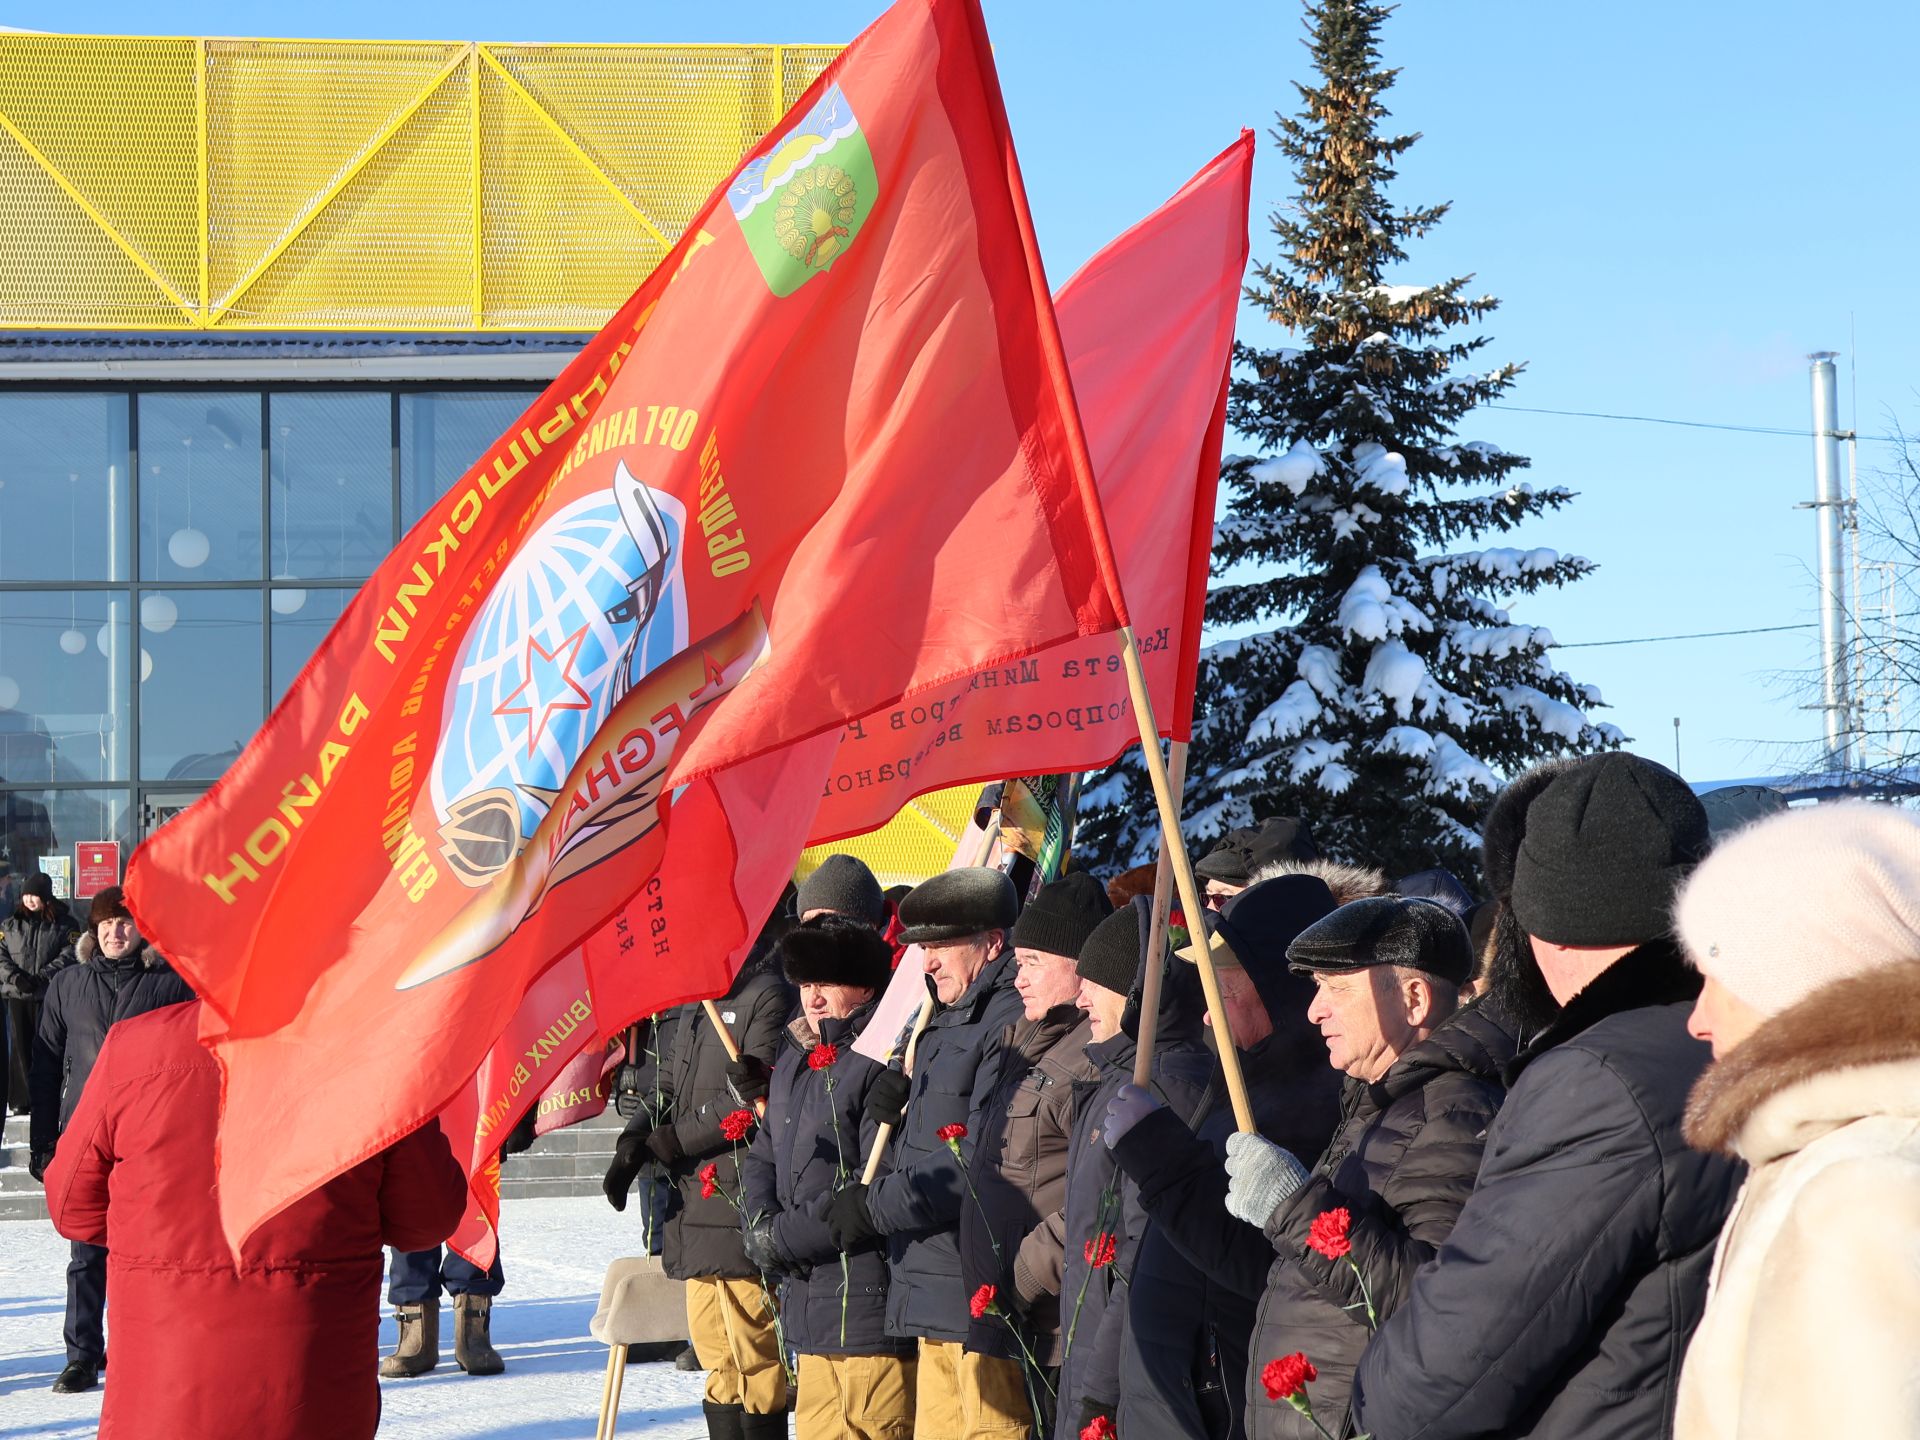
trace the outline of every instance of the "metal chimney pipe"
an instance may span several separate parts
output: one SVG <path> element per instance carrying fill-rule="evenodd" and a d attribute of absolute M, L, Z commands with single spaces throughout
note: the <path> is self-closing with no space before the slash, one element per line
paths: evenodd
<path fill-rule="evenodd" d="M 1852 771 L 1851 709 L 1848 694 L 1848 620 L 1844 547 L 1845 497 L 1840 462 L 1835 351 L 1810 354 L 1816 497 L 1814 504 L 1816 514 L 1821 643 L 1822 708 L 1827 769 L 1842 776 Z"/>

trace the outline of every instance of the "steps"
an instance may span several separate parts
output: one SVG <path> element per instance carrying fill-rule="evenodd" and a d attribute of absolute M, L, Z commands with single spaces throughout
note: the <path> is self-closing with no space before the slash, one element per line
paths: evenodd
<path fill-rule="evenodd" d="M 602 1116 L 539 1138 L 528 1152 L 508 1159 L 503 1168 L 501 1191 L 504 1199 L 598 1194 L 624 1123 L 610 1107 Z M 28 1117 L 8 1115 L 0 1142 L 0 1220 L 44 1220 L 48 1213 L 40 1185 L 28 1174 Z"/>

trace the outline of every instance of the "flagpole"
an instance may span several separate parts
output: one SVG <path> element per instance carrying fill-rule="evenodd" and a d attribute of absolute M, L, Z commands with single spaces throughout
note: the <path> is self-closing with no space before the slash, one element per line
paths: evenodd
<path fill-rule="evenodd" d="M 919 1040 L 933 1016 L 936 999 L 930 990 L 920 1008 L 905 1048 L 903 1067 L 907 1073 L 911 1074 Z M 877 1176 L 888 1143 L 894 1128 L 890 1122 L 879 1125 L 862 1174 L 861 1183 L 870 1186 Z"/>
<path fill-rule="evenodd" d="M 1149 1087 L 1163 976 L 1164 951 L 1170 917 L 1173 874 L 1164 832 L 1158 850 L 1145 973 L 1143 977 L 1133 1083 L 1142 1088 Z M 1189 742 L 1176 740 L 1170 743 L 1168 774 L 1177 815 L 1183 798 Z"/>
<path fill-rule="evenodd" d="M 1256 1131 L 1249 1098 L 1227 1018 L 1203 918 L 1204 909 L 1196 878 L 1180 833 L 1178 807 L 1165 763 L 1145 677 L 1131 625 L 1118 630 L 1132 704 L 1140 732 L 1145 759 L 1159 809 L 1165 852 L 1172 862 L 1175 886 L 1196 943 L 1192 948 L 1217 1041 L 1217 1051 L 1233 1107 L 1237 1128 L 1248 1134 Z"/>
<path fill-rule="evenodd" d="M 741 1058 L 741 1052 L 713 1000 L 709 999 L 701 1002 L 704 1011 L 721 1040 L 729 1062 L 736 1062 Z M 755 1114 L 764 1118 L 767 1105 L 765 1096 L 752 1101 Z"/>

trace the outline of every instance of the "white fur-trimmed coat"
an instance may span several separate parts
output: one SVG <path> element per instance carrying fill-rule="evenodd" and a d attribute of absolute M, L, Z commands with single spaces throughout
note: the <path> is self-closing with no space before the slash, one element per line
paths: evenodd
<path fill-rule="evenodd" d="M 1797 1440 L 1817 1436 L 1910 1440 L 1920 1437 L 1920 960 L 1837 982 L 1771 1019 L 1701 1077 L 1688 1113 L 1687 1136 L 1697 1148 L 1737 1155 L 1753 1168 L 1720 1240 L 1706 1309 L 1685 1360 L 1676 1414 L 1676 1440 Z"/>

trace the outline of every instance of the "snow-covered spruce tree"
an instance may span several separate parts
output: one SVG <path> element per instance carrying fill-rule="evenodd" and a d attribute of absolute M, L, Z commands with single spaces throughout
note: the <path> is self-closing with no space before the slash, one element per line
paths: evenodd
<path fill-rule="evenodd" d="M 1508 600 L 1581 577 L 1591 562 L 1545 549 L 1473 548 L 1476 540 L 1567 504 L 1573 493 L 1518 483 L 1526 458 L 1453 436 L 1467 412 L 1507 391 L 1520 367 L 1473 368 L 1487 337 L 1457 333 L 1484 320 L 1498 301 L 1468 294 L 1471 275 L 1428 285 L 1385 284 L 1385 277 L 1449 207 L 1398 209 L 1385 196 L 1397 160 L 1419 136 L 1382 134 L 1383 96 L 1398 72 L 1379 65 L 1378 31 L 1392 7 L 1359 0 L 1309 0 L 1306 27 L 1318 83 L 1296 86 L 1304 103 L 1298 118 L 1280 117 L 1276 139 L 1299 181 L 1297 204 L 1271 221 L 1284 259 L 1256 266 L 1248 293 L 1302 348 L 1238 348 L 1228 419 L 1267 454 L 1223 465 L 1229 512 L 1216 531 L 1209 624 L 1250 634 L 1211 646 L 1202 657 L 1183 827 L 1194 844 L 1277 813 L 1304 816 L 1327 853 L 1403 875 L 1437 863 L 1473 877 L 1479 820 L 1500 778 L 1549 755 L 1617 745 L 1621 733 L 1587 717 L 1601 697 L 1552 665 L 1550 632 L 1510 620 Z M 1081 843 L 1111 866 L 1151 858 L 1155 809 L 1137 751 L 1087 789 Z"/>

